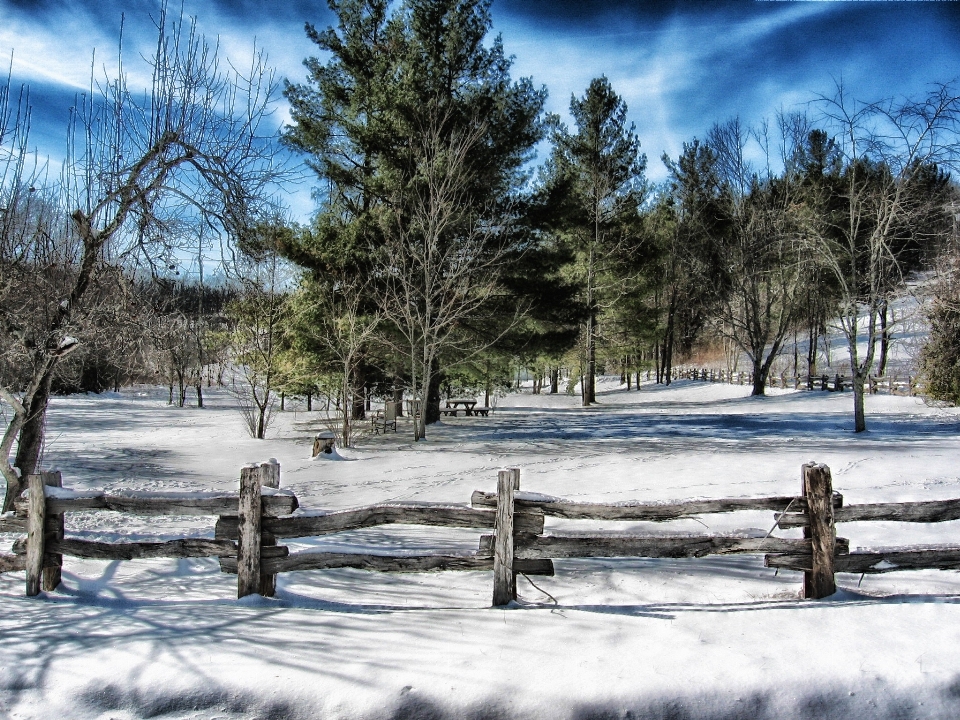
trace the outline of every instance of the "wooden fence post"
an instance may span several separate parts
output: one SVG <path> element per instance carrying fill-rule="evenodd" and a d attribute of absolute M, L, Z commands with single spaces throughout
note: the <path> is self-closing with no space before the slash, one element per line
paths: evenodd
<path fill-rule="evenodd" d="M 267 462 L 259 465 L 261 486 L 279 489 L 280 485 L 280 464 L 275 458 L 270 458 Z M 276 592 L 276 574 L 266 574 L 261 572 L 259 587 L 259 593 L 265 597 L 274 597 Z M 260 546 L 276 546 L 277 542 L 275 537 L 270 533 L 261 532 Z"/>
<path fill-rule="evenodd" d="M 28 497 L 27 518 L 27 548 L 25 565 L 26 573 L 26 595 L 29 597 L 38 595 L 40 591 L 43 572 L 46 524 L 46 501 L 44 489 L 44 477 L 39 474 L 32 474 L 27 476 Z"/>
<path fill-rule="evenodd" d="M 834 558 L 836 546 L 836 534 L 834 520 L 832 481 L 830 469 L 827 465 L 810 463 L 802 466 L 802 494 L 806 497 L 808 509 L 809 526 L 804 529 L 804 536 L 810 538 L 812 554 L 812 570 L 804 572 L 803 598 L 818 599 L 827 597 L 837 592 L 834 573 Z"/>
<path fill-rule="evenodd" d="M 61 581 L 63 558 L 61 554 L 45 554 L 44 566 L 42 576 L 42 590 L 47 591 L 53 591 L 58 587 Z M 62 541 L 64 536 L 64 514 L 55 514 L 46 518 L 45 524 L 47 534 L 58 541 Z M 42 473 L 44 485 L 54 487 L 62 487 L 62 479 L 61 472 L 52 472 Z"/>
<path fill-rule="evenodd" d="M 261 577 L 260 569 L 261 525 L 261 468 L 256 465 L 248 465 L 241 469 L 238 517 L 238 554 L 237 561 L 238 583 L 238 599 L 259 592 Z"/>
<path fill-rule="evenodd" d="M 516 589 L 515 576 L 513 571 L 514 559 L 514 531 L 513 527 L 514 503 L 514 491 L 519 485 L 519 469 L 499 470 L 497 490 L 497 510 L 494 533 L 494 579 L 493 606 L 503 606 L 515 599 Z"/>

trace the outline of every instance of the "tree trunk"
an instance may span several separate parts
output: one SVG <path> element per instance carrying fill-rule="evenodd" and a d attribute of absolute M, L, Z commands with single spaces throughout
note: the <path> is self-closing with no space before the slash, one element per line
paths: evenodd
<path fill-rule="evenodd" d="M 196 393 L 197 399 L 197 408 L 203 408 L 203 402 L 202 381 L 198 380 L 197 384 L 195 386 Z"/>
<path fill-rule="evenodd" d="M 363 390 L 365 386 L 366 374 L 361 362 L 356 365 L 353 372 L 353 382 L 352 407 L 351 416 L 353 421 L 364 420 L 366 416 L 365 409 L 365 400 Z"/>
<path fill-rule="evenodd" d="M 810 377 L 817 375 L 817 364 L 816 360 L 817 354 L 818 335 L 817 326 L 812 323 L 809 329 L 809 336 L 807 356 L 807 373 Z"/>
<path fill-rule="evenodd" d="M 879 316 L 881 332 L 880 337 L 880 355 L 878 365 L 877 376 L 882 377 L 885 375 L 888 356 L 889 343 L 891 339 L 888 324 L 888 305 L 885 300 L 881 305 Z"/>
<path fill-rule="evenodd" d="M 26 476 L 38 472 L 38 465 L 44 438 L 46 413 L 49 400 L 53 373 L 52 368 L 46 374 L 41 381 L 26 410 L 26 418 L 20 432 L 19 442 L 14 464 L 20 471 L 21 483 L 25 483 Z"/>
<path fill-rule="evenodd" d="M 433 424 L 439 421 L 441 416 L 440 411 L 440 406 L 441 396 L 440 389 L 443 378 L 441 373 L 434 368 L 432 368 L 424 414 L 425 418 L 425 424 Z"/>
<path fill-rule="evenodd" d="M 186 390 L 186 380 L 182 369 L 177 369 L 178 393 L 178 406 L 182 408 L 185 406 Z"/>
<path fill-rule="evenodd" d="M 798 366 L 799 360 L 798 339 L 796 331 L 794 333 L 793 363 L 793 374 L 795 377 L 800 375 L 799 374 Z"/>
<path fill-rule="evenodd" d="M 655 380 L 656 384 L 661 384 L 663 381 L 662 369 L 663 365 L 663 360 L 665 356 L 665 345 L 657 341 L 654 345 L 655 373 Z"/>
<path fill-rule="evenodd" d="M 676 308 L 676 291 L 672 292 L 668 309 L 667 324 L 664 336 L 663 347 L 663 357 L 660 370 L 663 376 L 663 383 L 668 386 L 670 385 L 672 372 L 672 353 L 674 341 L 674 335 Z"/>
<path fill-rule="evenodd" d="M 550 369 L 550 394 L 558 394 L 559 388 L 560 371 L 559 367 L 555 367 Z"/>
<path fill-rule="evenodd" d="M 0 396 L 6 401 L 13 411 L 13 415 L 0 441 L 0 471 L 6 483 L 4 500 L 0 512 L 7 512 L 13 509 L 13 503 L 25 489 L 25 482 L 14 470 L 9 464 L 9 457 L 13 444 L 18 436 L 26 418 L 26 411 L 22 404 L 15 396 L 0 384 Z"/>
<path fill-rule="evenodd" d="M 761 396 L 765 395 L 765 388 L 766 384 L 768 367 L 766 369 L 759 357 L 753 360 L 753 388 L 751 394 L 753 396 Z"/>
<path fill-rule="evenodd" d="M 591 317 L 588 328 L 588 337 L 586 383 L 586 391 L 584 395 L 584 405 L 590 405 L 596 403 L 596 345 L 594 335 L 595 320 Z"/>
<path fill-rule="evenodd" d="M 866 431 L 864 401 L 865 377 L 866 372 L 854 371 L 852 374 L 852 380 L 854 399 L 855 433 Z"/>
<path fill-rule="evenodd" d="M 258 416 L 256 428 L 256 439 L 265 439 L 266 417 L 266 409 L 267 407 L 266 402 L 261 406 L 258 405 Z"/>

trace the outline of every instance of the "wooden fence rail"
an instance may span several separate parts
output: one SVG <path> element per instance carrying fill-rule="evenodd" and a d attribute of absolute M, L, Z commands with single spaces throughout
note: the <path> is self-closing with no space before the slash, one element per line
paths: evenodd
<path fill-rule="evenodd" d="M 62 489 L 59 472 L 28 476 L 28 495 L 17 507 L 18 516 L 0 518 L 0 532 L 27 533 L 13 543 L 13 555 L 0 555 L 0 572 L 25 571 L 28 596 L 58 586 L 63 555 L 106 560 L 153 558 L 218 557 L 222 572 L 237 574 L 238 597 L 256 593 L 273 596 L 278 573 L 306 570 L 352 568 L 384 572 L 493 571 L 493 605 L 502 606 L 516 598 L 516 575 L 554 575 L 553 559 L 604 557 L 690 558 L 741 553 L 764 554 L 765 566 L 804 572 L 803 597 L 822 598 L 836 592 L 835 573 L 876 573 L 915 569 L 960 569 L 960 545 L 879 548 L 850 552 L 850 540 L 836 537 L 836 523 L 873 521 L 940 522 L 960 519 L 960 499 L 916 502 L 845 505 L 841 494 L 833 492 L 829 467 L 812 463 L 802 466 L 800 495 L 751 498 L 727 498 L 666 503 L 585 503 L 520 491 L 520 470 L 500 471 L 496 493 L 473 492 L 470 507 L 449 504 L 387 503 L 333 512 L 299 510 L 296 496 L 280 491 L 279 465 L 274 461 L 242 468 L 239 494 L 209 493 L 79 493 Z M 276 541 L 281 538 L 313 537 L 389 524 L 494 529 L 492 534 L 481 535 L 477 552 L 460 554 L 358 553 L 307 551 L 293 553 Z M 544 516 L 572 519 L 666 522 L 700 515 L 744 511 L 774 511 L 774 529 L 803 528 L 803 539 L 741 535 L 683 535 L 604 533 L 545 533 Z M 143 515 L 218 515 L 213 538 L 185 538 L 159 542 L 98 542 L 63 536 L 63 513 L 101 509 Z"/>
<path fill-rule="evenodd" d="M 240 500 L 244 496 L 228 493 L 132 493 L 75 492 L 63 489 L 59 472 L 27 476 L 27 498 L 15 504 L 17 516 L 0 518 L 0 532 L 26 532 L 26 536 L 15 540 L 12 555 L 0 555 L 0 572 L 26 570 L 26 592 L 28 596 L 55 589 L 60 584 L 60 570 L 63 555 L 104 560 L 127 560 L 147 558 L 239 557 L 241 544 L 231 539 L 184 538 L 162 542 L 100 542 L 64 537 L 63 514 L 70 512 L 106 510 L 146 516 L 171 515 L 189 516 L 214 515 L 236 518 L 243 516 Z M 272 460 L 266 463 L 244 467 L 241 473 L 241 487 L 246 476 L 257 483 L 257 509 L 249 515 L 269 518 L 292 513 L 299 505 L 293 494 L 279 491 L 279 464 Z"/>
<path fill-rule="evenodd" d="M 779 374 L 771 373 L 767 379 L 767 387 L 801 390 L 801 389 L 837 392 L 853 391 L 853 378 L 842 374 L 799 375 L 784 373 Z M 897 375 L 875 376 L 867 376 L 864 389 L 870 394 L 887 393 L 893 395 L 915 396 L 922 395 L 924 388 L 919 378 L 911 375 L 903 377 Z M 743 385 L 753 385 L 753 372 L 734 372 L 713 369 L 680 367 L 675 369 L 672 374 L 673 379 L 688 379 L 698 381 Z"/>
<path fill-rule="evenodd" d="M 666 503 L 628 503 L 608 504 L 571 502 L 557 498 L 518 493 L 512 501 L 516 510 L 535 510 L 554 517 L 600 520 L 668 521 L 697 515 L 748 510 L 774 510 L 775 527 L 804 529 L 804 539 L 760 538 L 717 535 L 664 536 L 660 535 L 588 534 L 542 535 L 518 533 L 514 536 L 514 561 L 549 558 L 626 557 L 687 558 L 736 553 L 764 553 L 766 566 L 804 571 L 803 598 L 824 598 L 836 592 L 835 573 L 879 573 L 899 570 L 960 568 L 960 546 L 945 545 L 892 548 L 850 552 L 848 539 L 835 537 L 836 522 L 886 521 L 941 522 L 960 519 L 960 499 L 920 502 L 868 504 L 844 506 L 842 495 L 833 492 L 830 470 L 826 465 L 808 464 L 802 467 L 801 495 L 794 497 L 738 498 Z M 510 501 L 501 493 L 474 492 L 472 499 L 473 506 L 486 507 Z M 487 556 L 494 552 L 496 536 L 482 536 L 478 553 Z"/>

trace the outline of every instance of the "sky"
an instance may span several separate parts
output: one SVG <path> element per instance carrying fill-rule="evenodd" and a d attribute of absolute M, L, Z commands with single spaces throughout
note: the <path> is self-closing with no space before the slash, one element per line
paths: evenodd
<path fill-rule="evenodd" d="M 548 110 L 566 116 L 572 94 L 581 95 L 592 78 L 605 74 L 626 102 L 648 160 L 648 178 L 657 182 L 667 175 L 660 155 L 678 156 L 684 142 L 703 136 L 712 124 L 737 117 L 751 124 L 774 116 L 778 110 L 803 110 L 820 94 L 831 95 L 839 83 L 861 100 L 923 93 L 933 83 L 960 80 L 960 3 L 955 0 L 645 0 L 619 1 L 493 0 L 493 32 L 501 35 L 506 51 L 514 57 L 513 78 L 528 77 L 549 89 Z M 63 153 L 66 120 L 77 93 L 89 86 L 91 62 L 98 68 L 115 64 L 119 30 L 123 16 L 125 57 L 149 53 L 158 2 L 147 0 L 0 0 L 0 59 L 11 66 L 14 83 L 29 83 L 33 115 L 31 137 L 40 152 L 58 161 Z M 324 0 L 183 0 L 186 14 L 196 16 L 201 33 L 218 39 L 222 53 L 241 65 L 255 46 L 265 49 L 279 76 L 297 83 L 305 78 L 302 60 L 316 51 L 303 32 L 305 21 L 324 28 L 332 18 Z M 311 213 L 309 179 L 286 198 L 294 218 L 305 220 Z M 280 123 L 288 116 L 282 102 L 276 116 Z"/>

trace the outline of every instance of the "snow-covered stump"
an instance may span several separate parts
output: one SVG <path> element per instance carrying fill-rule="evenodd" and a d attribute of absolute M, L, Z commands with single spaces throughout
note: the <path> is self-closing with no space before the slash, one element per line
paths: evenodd
<path fill-rule="evenodd" d="M 237 552 L 238 598 L 261 592 L 261 584 L 261 466 L 250 464 L 241 469 L 238 517 L 238 548 Z"/>
<path fill-rule="evenodd" d="M 41 583 L 43 572 L 46 525 L 46 499 L 44 489 L 44 477 L 39 474 L 32 474 L 27 476 L 28 499 L 27 508 L 27 542 L 25 566 L 26 574 L 26 595 L 29 597 L 38 595 L 41 589 Z"/>
<path fill-rule="evenodd" d="M 336 437 L 334 433 L 329 431 L 322 431 L 315 436 L 312 454 L 312 457 L 316 457 L 321 454 L 332 454 L 334 451 Z"/>
<path fill-rule="evenodd" d="M 830 596 L 836 592 L 836 585 L 834 571 L 834 557 L 836 550 L 836 532 L 834 520 L 832 481 L 830 469 L 827 465 L 810 463 L 802 466 L 802 484 L 801 493 L 807 500 L 809 524 L 804 530 L 804 537 L 811 539 L 812 569 L 804 572 L 802 597 L 810 599 L 818 599 Z"/>
<path fill-rule="evenodd" d="M 514 491 L 519 489 L 520 473 L 518 468 L 498 471 L 497 508 L 494 532 L 494 577 L 493 606 L 503 606 L 516 599 L 516 575 L 514 571 Z"/>
<path fill-rule="evenodd" d="M 42 574 L 42 590 L 47 591 L 53 591 L 59 586 L 61 579 L 63 558 L 62 554 L 45 554 L 44 566 Z M 50 514 L 45 520 L 46 534 L 58 543 L 62 542 L 64 538 L 64 515 L 60 514 Z M 42 473 L 44 485 L 58 488 L 62 488 L 62 477 L 60 471 Z"/>

